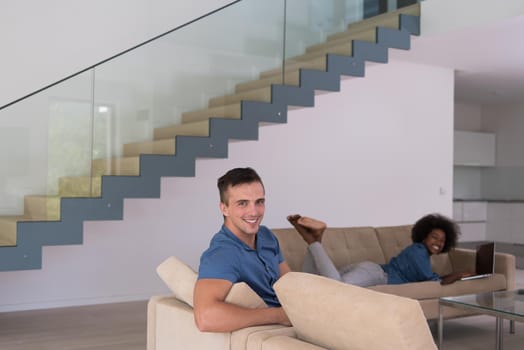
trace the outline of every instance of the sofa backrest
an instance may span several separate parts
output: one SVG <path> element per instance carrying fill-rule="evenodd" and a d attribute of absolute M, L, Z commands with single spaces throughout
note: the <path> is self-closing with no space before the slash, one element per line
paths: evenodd
<path fill-rule="evenodd" d="M 362 227 L 332 228 L 328 227 L 325 232 L 323 238 L 322 243 L 327 253 L 331 258 L 337 268 L 341 268 L 350 264 L 366 260 L 372 261 L 381 264 L 386 262 L 379 242 L 373 227 Z M 278 239 L 285 260 L 293 271 L 301 271 L 304 258 L 307 249 L 307 245 L 294 228 L 287 228 L 283 229 L 272 229 Z"/>
<path fill-rule="evenodd" d="M 283 228 L 279 229 L 272 229 L 272 231 L 276 236 L 279 242 L 280 247 L 284 258 L 287 263 L 292 271 L 301 271 L 304 258 L 305 254 L 307 250 L 307 245 L 305 241 L 301 238 L 297 231 L 293 228 Z"/>
<path fill-rule="evenodd" d="M 332 259 L 337 268 L 341 268 L 351 264 L 367 260 L 382 264 L 386 262 L 382 249 L 375 233 L 374 227 L 349 227 L 347 228 L 334 228 L 326 230 L 322 242 L 328 254 Z"/>

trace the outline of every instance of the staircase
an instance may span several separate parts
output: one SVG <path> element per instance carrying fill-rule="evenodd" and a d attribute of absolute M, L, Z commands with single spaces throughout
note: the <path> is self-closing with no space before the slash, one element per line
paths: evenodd
<path fill-rule="evenodd" d="M 350 25 L 347 30 L 330 36 L 325 42 L 308 47 L 304 54 L 287 59 L 283 67 L 262 72 L 257 80 L 237 84 L 233 94 L 212 98 L 205 109 L 183 113 L 181 124 L 168 126 L 155 129 L 153 140 L 123 144 L 123 157 L 92 160 L 92 176 L 64 177 L 59 179 L 57 196 L 26 195 L 24 199 L 24 214 L 19 216 L 0 217 L 0 271 L 39 269 L 42 265 L 42 247 L 48 245 L 83 244 L 83 221 L 94 220 L 121 220 L 123 216 L 123 198 L 160 198 L 160 177 L 173 176 L 186 177 L 195 175 L 195 158 L 227 158 L 229 139 L 244 140 L 257 140 L 259 123 L 286 123 L 288 107 L 314 107 L 315 91 L 339 91 L 341 76 L 364 77 L 366 61 L 381 63 L 387 63 L 389 48 L 410 49 L 410 36 L 419 34 L 420 6 L 416 4 Z"/>

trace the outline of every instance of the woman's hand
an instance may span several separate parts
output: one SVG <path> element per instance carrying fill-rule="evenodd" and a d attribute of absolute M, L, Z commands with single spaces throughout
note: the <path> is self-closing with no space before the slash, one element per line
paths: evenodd
<path fill-rule="evenodd" d="M 448 275 L 441 277 L 441 285 L 445 285 L 453 283 L 459 280 L 464 277 L 468 277 L 474 275 L 474 273 L 470 272 L 455 272 L 457 273 L 452 273 Z"/>

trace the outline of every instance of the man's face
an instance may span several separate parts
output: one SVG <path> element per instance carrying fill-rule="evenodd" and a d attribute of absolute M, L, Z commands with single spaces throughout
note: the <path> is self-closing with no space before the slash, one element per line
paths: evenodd
<path fill-rule="evenodd" d="M 220 208 L 225 218 L 225 226 L 229 229 L 239 238 L 245 242 L 250 241 L 254 238 L 259 229 L 265 210 L 265 196 L 264 189 L 261 183 L 257 182 L 252 182 L 229 187 L 226 193 L 226 203 L 220 203 Z"/>

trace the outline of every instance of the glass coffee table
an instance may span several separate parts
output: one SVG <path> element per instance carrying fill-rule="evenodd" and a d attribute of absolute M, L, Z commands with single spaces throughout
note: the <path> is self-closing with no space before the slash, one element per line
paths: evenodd
<path fill-rule="evenodd" d="M 503 319 L 507 319 L 511 321 L 511 332 L 514 333 L 514 326 L 513 321 L 524 322 L 524 289 L 519 290 L 507 291 L 488 292 L 476 294 L 464 295 L 453 297 L 443 297 L 439 299 L 439 312 L 438 335 L 439 349 L 442 349 L 443 331 L 443 307 L 449 307 L 458 308 L 476 312 L 496 317 L 496 330 L 495 349 L 503 349 Z"/>

